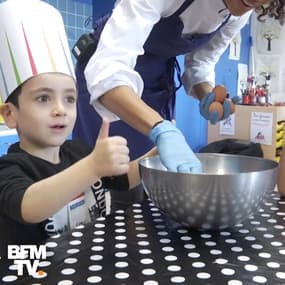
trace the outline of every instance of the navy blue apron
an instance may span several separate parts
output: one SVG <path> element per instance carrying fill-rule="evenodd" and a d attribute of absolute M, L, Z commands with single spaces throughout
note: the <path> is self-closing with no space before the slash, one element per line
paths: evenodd
<path fill-rule="evenodd" d="M 161 19 L 154 27 L 144 45 L 145 53 L 137 58 L 135 69 L 141 76 L 144 82 L 144 90 L 142 95 L 142 99 L 165 119 L 170 120 L 174 118 L 175 102 L 175 95 L 177 88 L 175 84 L 175 70 L 177 70 L 177 65 L 176 56 L 185 54 L 194 51 L 209 41 L 214 34 L 227 22 L 230 16 L 227 17 L 217 30 L 209 34 L 182 35 L 183 24 L 179 16 L 194 0 L 186 0 L 174 14 L 168 17 Z M 88 62 L 78 62 L 76 68 L 76 75 L 77 79 L 79 96 L 78 101 L 78 116 L 72 137 L 83 140 L 93 146 L 95 143 L 101 123 L 101 118 L 89 103 L 90 97 L 86 86 L 86 82 L 84 76 L 84 68 Z M 154 146 L 147 136 L 141 134 L 121 120 L 111 123 L 110 129 L 110 135 L 121 135 L 127 139 L 130 150 L 130 156 L 132 160 L 140 156 Z M 108 18 L 108 16 L 99 20 L 94 28 L 94 37 L 98 39 L 105 24 Z"/>

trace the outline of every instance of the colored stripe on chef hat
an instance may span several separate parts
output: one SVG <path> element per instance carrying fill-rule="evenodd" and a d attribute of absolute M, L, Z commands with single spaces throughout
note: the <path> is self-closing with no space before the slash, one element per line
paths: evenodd
<path fill-rule="evenodd" d="M 21 23 L 23 34 L 25 39 L 25 43 L 27 48 L 28 55 L 31 66 L 32 73 L 33 75 L 37 75 L 37 72 L 35 64 L 31 51 L 28 40 L 26 34 L 23 24 L 24 23 Z"/>
<path fill-rule="evenodd" d="M 47 3 L 39 0 L 8 0 L 0 4 L 0 42 L 5 43 L 1 46 L 0 53 L 0 66 L 1 70 L 0 79 L 0 93 L 3 101 L 20 85 L 28 79 L 39 74 L 50 72 L 60 72 L 74 77 L 74 70 L 63 21 L 59 11 Z"/>
<path fill-rule="evenodd" d="M 13 68 L 17 85 L 20 85 L 22 83 L 20 79 L 19 72 L 16 65 L 15 57 L 12 50 L 7 34 L 6 35 L 7 45 L 8 47 L 10 58 Z"/>
<path fill-rule="evenodd" d="M 4 92 L 3 95 L 4 98 L 4 94 L 9 94 L 8 93 L 8 87 L 5 79 L 5 75 L 3 70 L 1 62 L 0 63 L 0 64 L 1 80 L 2 78 L 1 82 L 2 80 L 4 89 L 3 91 Z"/>
<path fill-rule="evenodd" d="M 46 35 L 44 31 L 43 32 L 43 36 L 46 43 L 47 51 L 48 51 L 48 55 L 50 60 L 51 66 L 51 71 L 56 71 L 56 67 L 54 59 L 52 54 L 51 49 L 49 45 L 49 43 Z"/>

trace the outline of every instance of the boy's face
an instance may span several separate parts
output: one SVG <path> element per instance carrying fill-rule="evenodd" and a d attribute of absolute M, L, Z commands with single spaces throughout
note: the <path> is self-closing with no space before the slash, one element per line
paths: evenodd
<path fill-rule="evenodd" d="M 271 3 L 274 0 L 224 0 L 224 2 L 227 7 L 233 16 L 240 16 L 251 10 L 255 9 L 265 4 Z"/>
<path fill-rule="evenodd" d="M 34 148 L 39 149 L 47 147 L 55 147 L 61 145 L 72 131 L 76 118 L 76 108 L 77 94 L 75 82 L 72 77 L 58 73 L 46 73 L 32 78 L 25 83 L 19 96 L 19 107 L 14 110 L 15 114 L 16 126 L 21 142 L 21 147 L 28 149 Z"/>

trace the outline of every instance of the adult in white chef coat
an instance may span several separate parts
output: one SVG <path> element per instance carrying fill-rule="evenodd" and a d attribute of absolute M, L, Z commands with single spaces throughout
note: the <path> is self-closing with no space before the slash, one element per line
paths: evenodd
<path fill-rule="evenodd" d="M 248 21 L 252 11 L 257 9 L 258 14 L 273 15 L 280 20 L 283 16 L 284 1 L 258 0 L 118 0 L 110 16 L 100 19 L 95 27 L 94 38 L 99 40 L 96 51 L 91 58 L 77 64 L 77 76 L 79 91 L 79 114 L 74 133 L 75 137 L 83 139 L 91 144 L 95 142 L 100 123 L 100 115 L 108 116 L 113 122 L 111 126 L 110 135 L 118 134 L 127 138 L 132 160 L 144 153 L 155 144 L 157 146 L 160 158 L 168 170 L 180 172 L 201 172 L 201 163 L 187 144 L 183 135 L 171 121 L 174 117 L 175 95 L 176 88 L 174 78 L 177 55 L 185 55 L 185 71 L 181 78 L 186 92 L 200 100 L 200 112 L 202 116 L 214 123 L 229 116 L 231 112 L 230 104 L 228 100 L 223 105 L 223 117 L 219 118 L 218 112 L 209 112 L 209 106 L 215 99 L 213 92 L 215 77 L 214 67 L 219 58 L 234 37 Z"/>

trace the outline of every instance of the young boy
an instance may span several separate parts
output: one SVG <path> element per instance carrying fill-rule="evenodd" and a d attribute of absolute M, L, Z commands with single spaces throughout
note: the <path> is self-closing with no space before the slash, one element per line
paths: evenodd
<path fill-rule="evenodd" d="M 76 109 L 77 93 L 69 50 L 61 16 L 53 7 L 39 0 L 9 0 L 0 4 L 0 41 L 5 44 L 0 49 L 0 62 L 1 66 L 0 91 L 4 103 L 1 107 L 1 113 L 8 127 L 16 129 L 19 137 L 19 142 L 10 147 L 7 154 L 0 158 L 0 256 L 6 255 L 8 244 L 40 243 L 49 236 L 73 227 L 81 223 L 87 223 L 97 216 L 110 212 L 108 192 L 105 193 L 104 188 L 126 190 L 133 187 L 139 183 L 138 160 L 129 162 L 129 152 L 126 140 L 121 137 L 108 137 L 109 123 L 104 118 L 94 150 L 90 149 L 81 143 L 74 141 L 66 141 L 73 128 L 76 118 Z M 154 150 L 147 154 L 152 154 Z"/>

